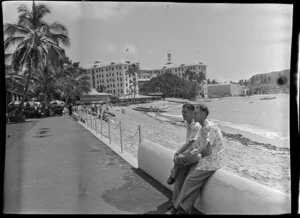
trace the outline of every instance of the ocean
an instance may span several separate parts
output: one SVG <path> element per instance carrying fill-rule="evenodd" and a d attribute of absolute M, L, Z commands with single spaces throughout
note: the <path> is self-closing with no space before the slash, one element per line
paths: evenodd
<path fill-rule="evenodd" d="M 220 99 L 212 99 L 211 102 L 204 102 L 208 107 L 210 112 L 208 119 L 216 123 L 220 128 L 222 130 L 227 133 L 238 133 L 254 141 L 275 145 L 277 147 L 282 147 L 289 148 L 290 144 L 289 139 L 290 117 L 290 102 L 289 104 L 290 94 L 278 94 L 270 96 L 276 96 L 276 99 L 264 100 L 259 100 L 266 95 L 258 95 L 243 97 L 228 97 Z M 167 114 L 174 115 L 180 120 L 182 120 L 181 111 L 181 105 L 180 105 L 167 112 Z"/>

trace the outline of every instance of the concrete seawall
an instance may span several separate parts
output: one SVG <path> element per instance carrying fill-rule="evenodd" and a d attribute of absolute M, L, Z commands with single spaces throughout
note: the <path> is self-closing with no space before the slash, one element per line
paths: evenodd
<path fill-rule="evenodd" d="M 205 214 L 248 214 L 252 215 L 267 214 L 287 214 L 291 213 L 291 196 L 274 189 L 268 187 L 241 177 L 224 170 L 220 169 L 208 180 L 196 201 L 194 207 L 199 211 Z M 87 129 L 100 140 L 113 149 L 116 153 L 133 166 L 142 170 L 171 191 L 173 190 L 173 186 L 168 185 L 166 182 L 173 166 L 173 156 L 175 151 L 145 139 L 141 143 L 138 150 L 138 159 L 126 152 L 121 152 L 119 148 L 113 144 L 109 144 L 108 139 L 100 138 L 100 135 L 86 125 L 79 121 L 77 122 Z"/>
<path fill-rule="evenodd" d="M 286 214 L 291 213 L 291 197 L 279 191 L 241 177 L 224 170 L 220 169 L 209 179 L 196 201 L 194 207 L 205 214 Z M 168 185 L 166 182 L 173 164 L 172 159 L 175 151 L 164 147 L 148 140 L 143 140 L 138 151 L 138 167 L 150 175 L 170 190 L 172 190 L 172 186 Z"/>

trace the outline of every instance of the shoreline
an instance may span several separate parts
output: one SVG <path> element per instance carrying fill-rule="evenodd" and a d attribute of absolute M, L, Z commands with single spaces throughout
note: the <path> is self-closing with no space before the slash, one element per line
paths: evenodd
<path fill-rule="evenodd" d="M 279 147 L 275 145 L 268 143 L 259 142 L 248 138 L 239 133 L 228 133 L 222 130 L 221 131 L 225 139 L 232 140 L 239 142 L 241 144 L 246 146 L 257 145 L 264 147 L 271 150 L 280 151 L 284 151 L 288 152 L 291 150 L 287 147 Z M 185 127 L 186 125 L 184 121 L 177 121 L 177 116 L 173 116 L 176 117 L 175 120 L 172 120 L 172 115 L 166 115 L 162 113 L 156 113 L 158 114 L 151 112 L 147 112 L 146 114 L 158 120 L 165 122 L 167 122 L 174 125 L 181 126 Z"/>

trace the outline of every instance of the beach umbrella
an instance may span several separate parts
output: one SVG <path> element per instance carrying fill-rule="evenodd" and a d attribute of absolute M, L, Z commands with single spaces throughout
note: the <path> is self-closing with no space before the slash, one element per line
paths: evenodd
<path fill-rule="evenodd" d="M 19 106 L 21 103 L 21 101 L 14 101 L 12 102 L 11 102 L 7 105 L 12 106 Z"/>
<path fill-rule="evenodd" d="M 66 104 L 62 101 L 58 100 L 54 100 L 49 103 L 52 105 L 64 106 Z"/>
<path fill-rule="evenodd" d="M 36 106 L 35 102 L 33 101 L 26 101 L 25 103 L 24 101 L 24 106 L 29 106 L 33 107 Z"/>

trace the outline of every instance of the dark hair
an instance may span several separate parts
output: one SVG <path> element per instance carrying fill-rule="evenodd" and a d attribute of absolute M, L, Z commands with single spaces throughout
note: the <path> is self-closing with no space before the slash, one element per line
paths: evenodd
<path fill-rule="evenodd" d="M 189 110 L 194 111 L 195 107 L 194 105 L 189 103 L 186 103 L 181 107 L 186 108 Z"/>
<path fill-rule="evenodd" d="M 207 106 L 203 104 L 197 104 L 196 107 L 197 108 L 201 109 L 200 110 L 205 112 L 207 117 L 209 115 L 209 111 Z"/>

